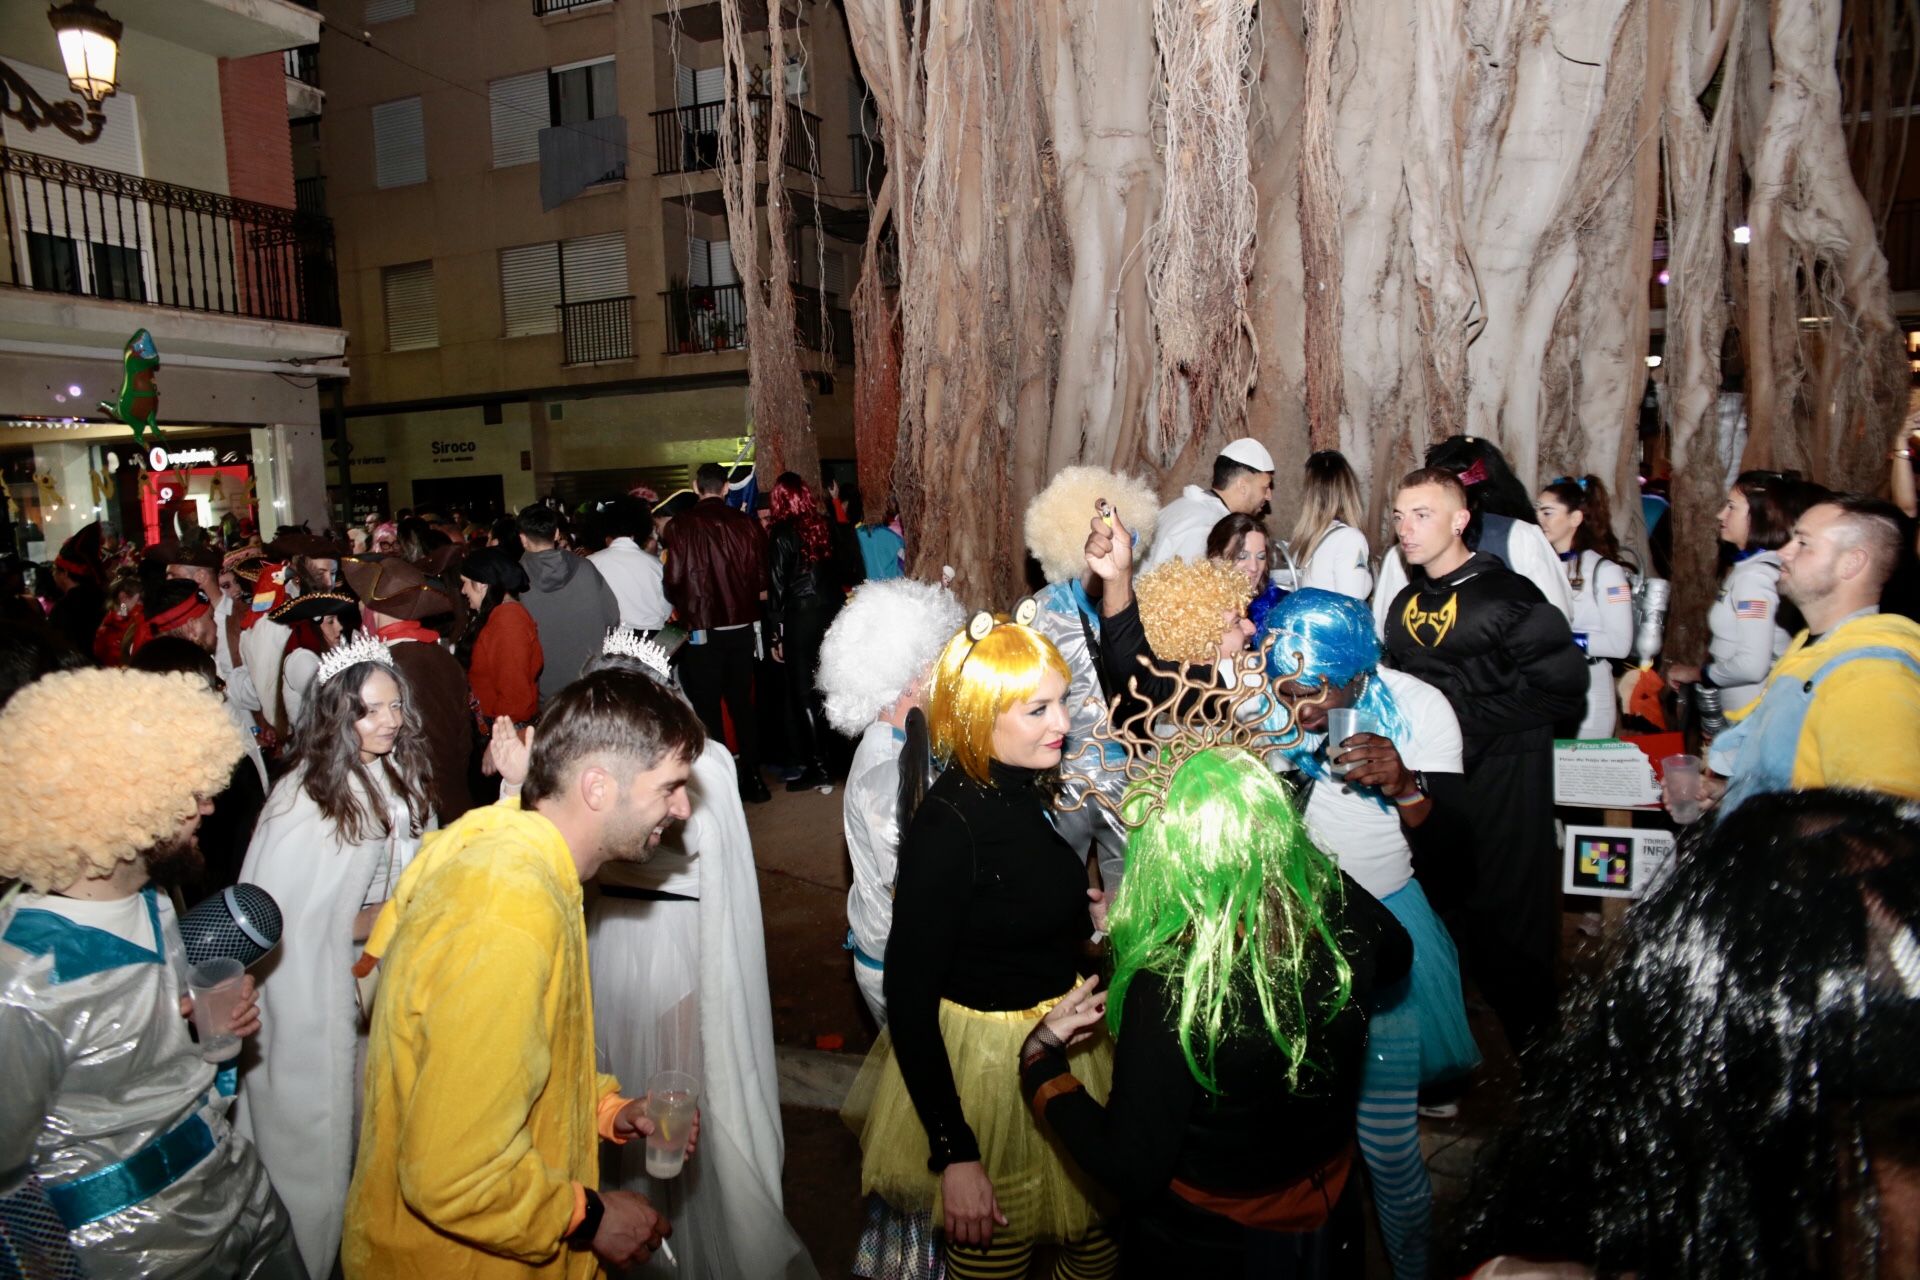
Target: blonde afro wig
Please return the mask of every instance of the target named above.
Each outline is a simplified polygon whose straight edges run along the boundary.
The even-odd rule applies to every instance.
[[[200,677],[119,669],[90,669],[49,675],[21,689],[0,712],[0,876],[17,877],[37,892],[49,892],[93,875],[103,875],[173,836],[183,821],[197,813],[197,798],[223,792],[244,752],[244,742],[220,700]]]
[[[1050,583],[1078,580],[1086,570],[1084,549],[1097,500],[1104,498],[1116,509],[1127,528],[1137,534],[1136,560],[1143,559],[1157,523],[1159,503],[1154,490],[1141,478],[1088,466],[1070,466],[1059,471],[1028,505],[1023,526],[1026,545]]]
[[[1222,560],[1206,559],[1190,562],[1174,558],[1141,576],[1134,585],[1142,627],[1153,652],[1161,661],[1187,664],[1208,663],[1218,660],[1226,612],[1243,613],[1253,593],[1247,575]]]
[[[869,582],[856,589],[828,630],[821,645],[817,680],[830,724],[843,735],[858,737],[912,685],[926,675],[948,641],[967,620],[963,607],[948,588],[902,578]]]

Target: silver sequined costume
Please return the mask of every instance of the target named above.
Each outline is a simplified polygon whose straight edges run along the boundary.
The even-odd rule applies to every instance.
[[[1125,790],[1125,775],[1106,765],[1098,747],[1086,748],[1095,730],[1106,721],[1108,710],[1094,654],[1088,645],[1088,634],[1098,643],[1101,621],[1078,581],[1051,584],[1033,598],[1040,609],[1032,626],[1055,644],[1071,671],[1067,700],[1070,722],[1062,767],[1065,781],[1064,802],[1071,804],[1081,801],[1090,788],[1105,793],[1116,806]],[[1090,800],[1074,811],[1055,813],[1055,827],[1074,849],[1084,851],[1089,840],[1096,843],[1103,882],[1109,893],[1118,891],[1125,864],[1125,832],[1106,805]]]

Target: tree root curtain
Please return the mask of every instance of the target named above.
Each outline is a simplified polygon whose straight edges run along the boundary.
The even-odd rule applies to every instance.
[[[1017,511],[1054,469],[1078,460],[1146,472],[1171,494],[1233,434],[1255,434],[1283,461],[1275,500],[1284,526],[1299,461],[1311,447],[1341,447],[1361,476],[1377,546],[1394,480],[1437,438],[1460,431],[1494,439],[1528,481],[1593,471],[1629,496],[1636,486],[1656,238],[1664,216],[1667,243],[1665,407],[1675,468],[1676,545],[1704,545],[1721,485],[1715,409],[1724,335],[1739,332],[1752,402],[1748,458],[1799,465],[1824,482],[1871,488],[1904,406],[1905,371],[1873,210],[1848,169],[1836,56],[1843,0],[1418,0],[1383,6],[1343,0],[1166,0],[1119,6],[1090,0],[845,0],[846,19],[892,164],[875,211],[873,245],[890,236],[899,258],[898,289],[883,287],[870,251],[855,303],[863,350],[899,360],[893,471],[918,575],[952,565],[968,601],[1006,603],[1021,592]],[[1713,570],[1705,556],[1686,556],[1677,573],[1683,650]],[[885,435],[886,395],[865,385],[862,440]],[[1744,189],[1754,241],[1743,265],[1729,241]],[[1894,31],[1903,0],[1844,0],[1890,8],[1864,29]],[[1882,102],[1901,67],[1861,71]],[[1619,533],[1638,536],[1638,504],[1621,500]]]

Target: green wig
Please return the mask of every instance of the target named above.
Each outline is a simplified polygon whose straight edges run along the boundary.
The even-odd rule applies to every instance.
[[[1109,1028],[1118,1035],[1128,987],[1140,971],[1160,974],[1178,992],[1177,1031],[1191,1074],[1202,1087],[1217,1094],[1213,1060],[1223,1038],[1250,1021],[1249,988],[1266,1031],[1287,1056],[1289,1085],[1297,1085],[1312,1028],[1332,1020],[1350,1000],[1353,973],[1328,921],[1328,903],[1343,893],[1337,867],[1313,845],[1283,785],[1257,756],[1229,745],[1202,750],[1180,764],[1165,787],[1164,808],[1130,833],[1126,873],[1109,924],[1115,962],[1108,1006]],[[1334,976],[1333,990],[1310,1005],[1310,977],[1324,965]],[[1144,784],[1130,791],[1123,809],[1141,809],[1152,797]]]

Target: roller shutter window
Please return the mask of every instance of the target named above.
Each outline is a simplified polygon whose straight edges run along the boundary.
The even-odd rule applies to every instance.
[[[562,272],[565,301],[570,303],[625,296],[629,293],[626,238],[624,231],[603,234],[566,241],[561,244]]]
[[[429,261],[385,268],[383,272],[383,282],[389,351],[399,351],[431,348],[439,346],[437,303],[432,265]]]
[[[538,137],[541,129],[549,123],[548,73],[543,69],[491,81],[489,87],[493,168],[499,168],[536,162],[539,157]]]
[[[500,263],[503,310],[503,336],[508,338],[558,332],[559,326],[557,307],[560,301],[560,248],[554,241],[500,250]]]
[[[412,16],[415,12],[415,0],[367,0],[365,8],[365,22],[370,25]]]
[[[375,161],[375,186],[383,189],[423,183],[427,178],[422,103],[420,98],[414,97],[377,105],[372,108]]]

